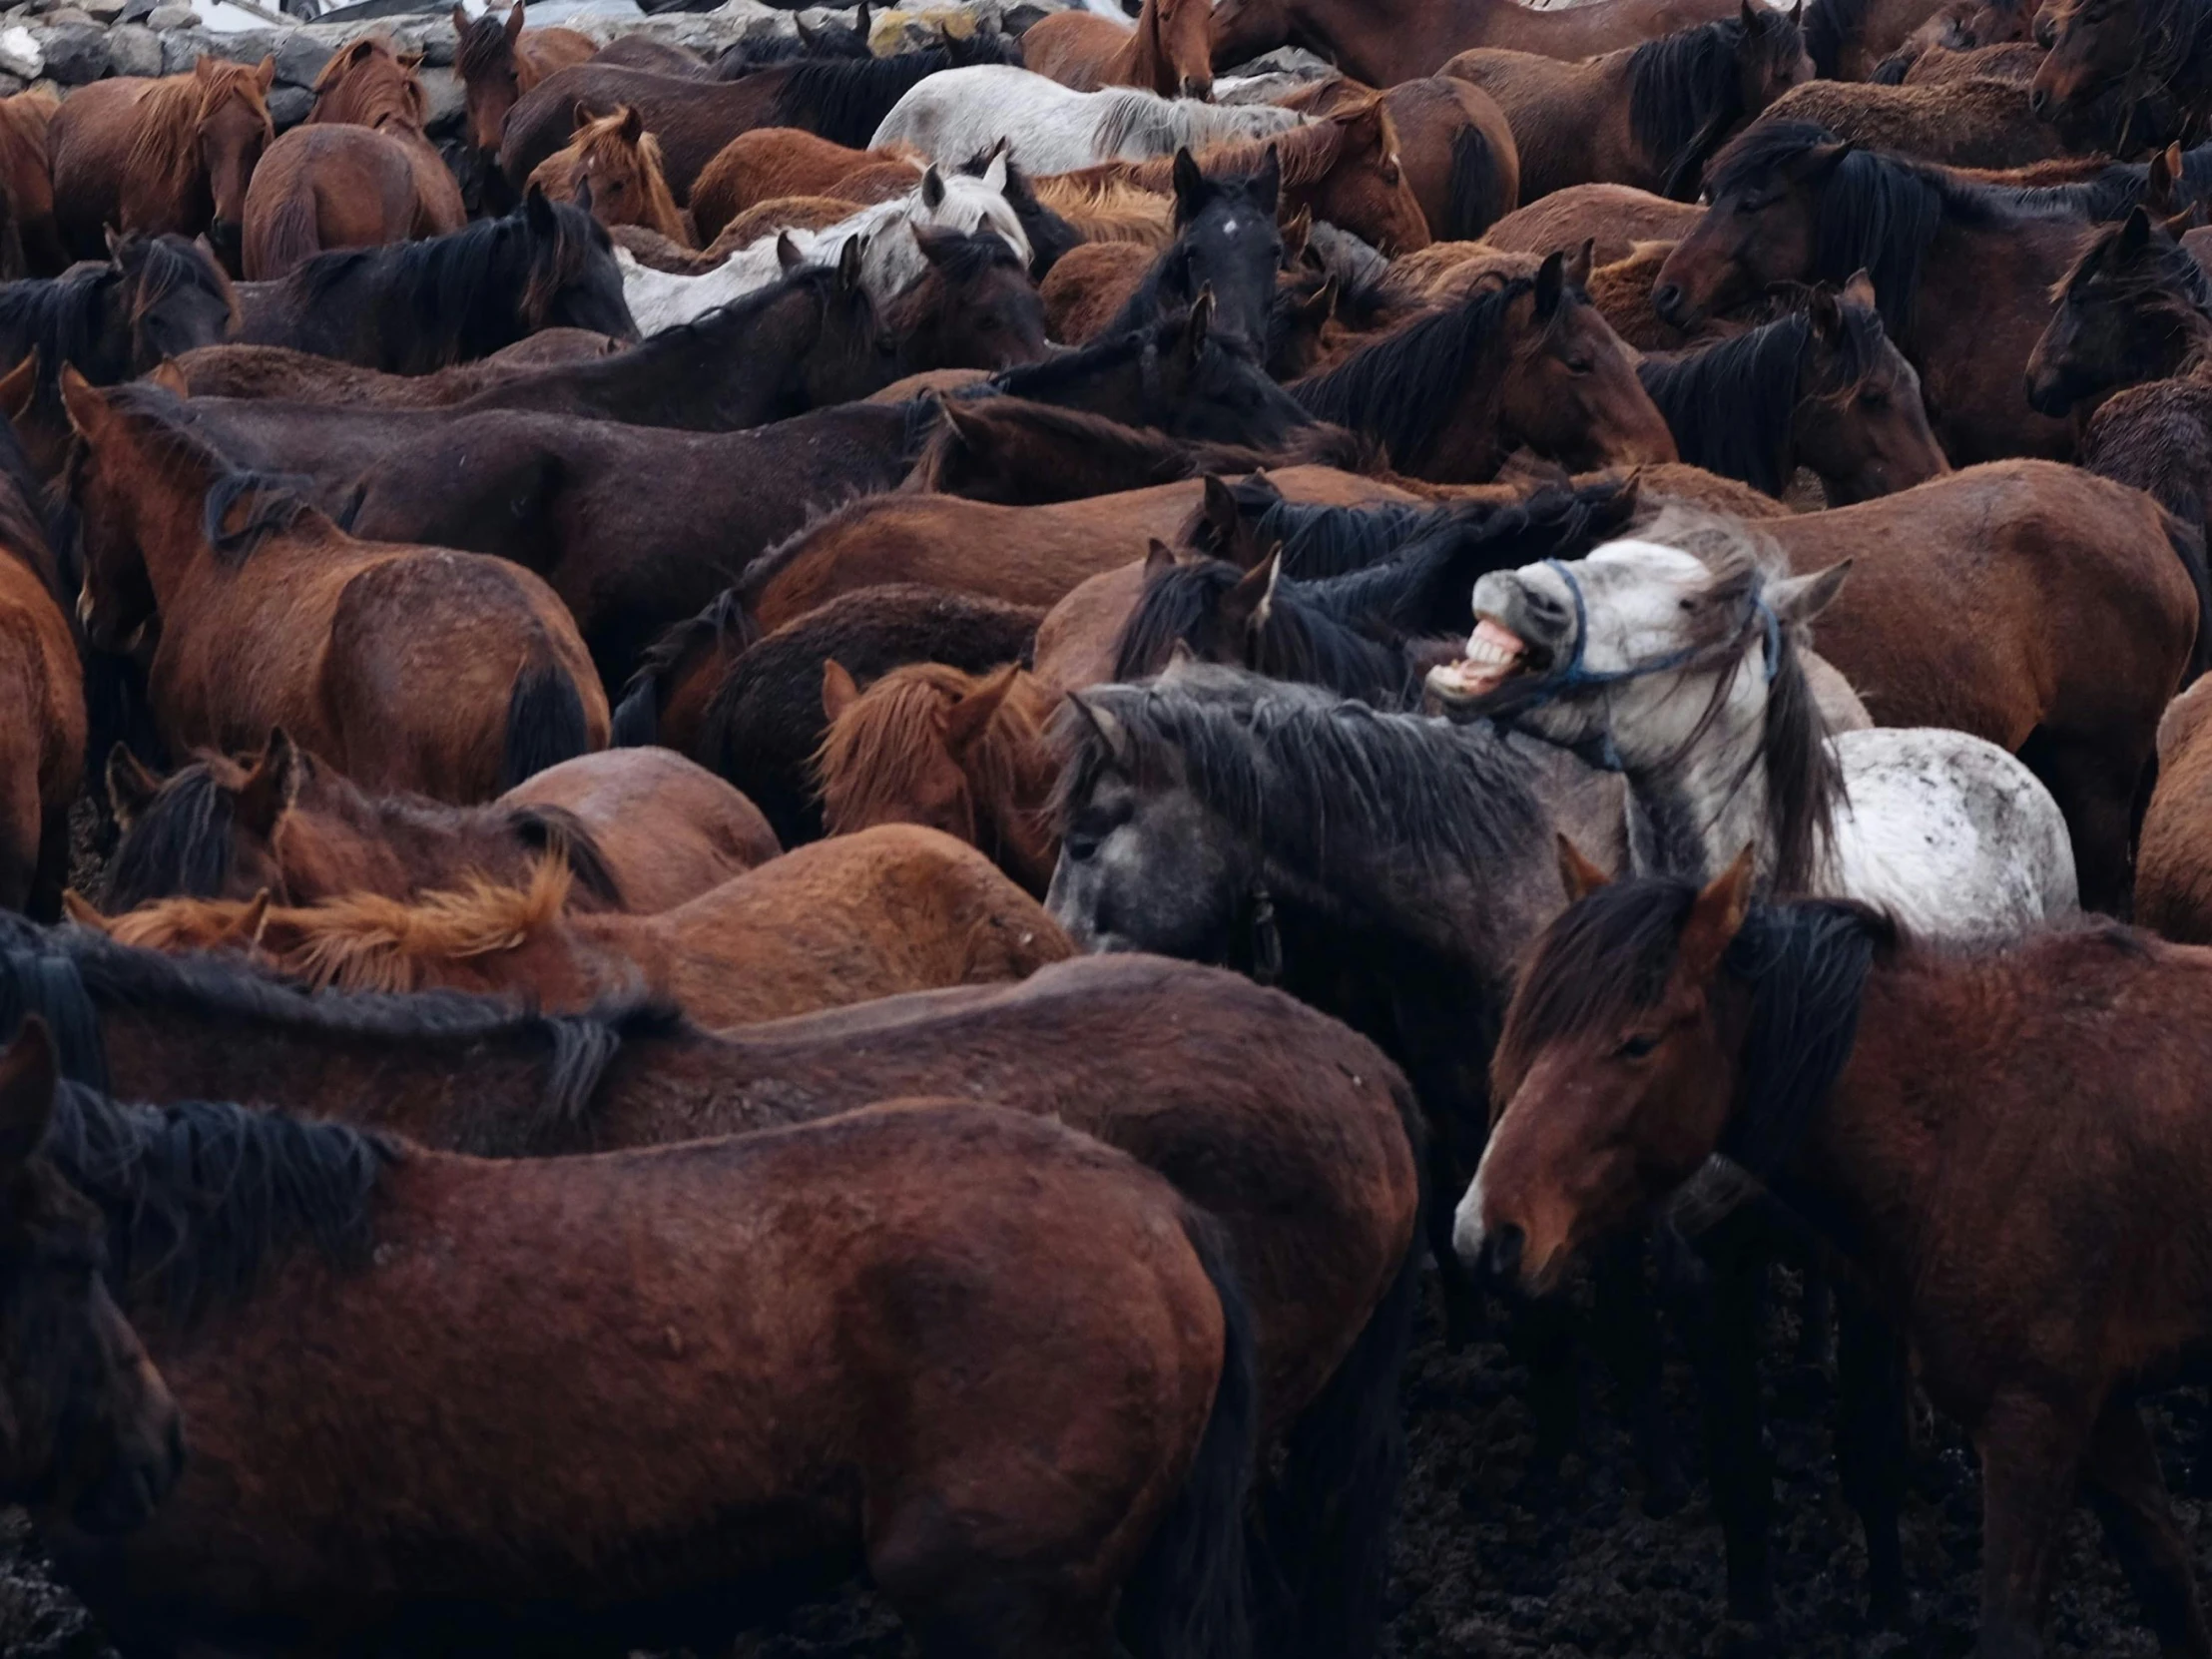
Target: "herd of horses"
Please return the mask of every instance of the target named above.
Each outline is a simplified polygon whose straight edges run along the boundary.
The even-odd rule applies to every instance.
[[[1495,1336],[1526,1378],[1532,1504],[1558,1488],[1593,1371],[1612,1376],[1652,1514],[1708,1481],[1735,1620],[1775,1617],[1762,1350],[1774,1296],[1801,1294],[1805,1352],[1833,1362],[1839,1485],[1865,1524],[1869,1619],[1916,1622],[1903,1525],[1917,1388],[1972,1439],[1985,1503],[1979,1653],[2036,1655],[2070,1510],[2088,1496],[2165,1652],[2212,1659],[2212,1636],[2139,1405],[2212,1339],[2212,4],[2205,0],[1146,0],[1134,20],[1079,10],[875,57],[867,20],[704,57],[454,8],[464,131],[438,143],[414,60],[371,32],[330,57],[304,123],[275,132],[269,60],[0,103],[0,1497],[27,1505],[56,1570],[124,1653],[711,1649],[861,1573],[925,1654],[1358,1659],[1382,1652],[1412,1323],[1433,1294],[1449,1343]],[[1661,1380],[1679,1353],[1704,1403],[1699,1456],[1675,1439]],[[1319,79],[1250,62],[1290,44],[1335,66]]]

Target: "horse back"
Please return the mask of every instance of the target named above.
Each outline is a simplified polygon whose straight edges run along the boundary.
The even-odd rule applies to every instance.
[[[383,246],[418,235],[418,165],[410,147],[382,132],[348,125],[299,125],[279,137],[263,156],[248,187],[243,234],[243,267],[248,282],[274,281],[289,275],[318,253],[336,249]],[[243,288],[241,341],[266,344],[295,343],[273,328],[272,308],[253,303]],[[357,325],[360,319],[344,317],[344,306],[320,320],[293,317],[289,305],[281,308],[287,323],[314,322],[319,335]]]
[[[567,145],[574,129],[574,112],[579,102],[599,110],[626,104],[638,109],[646,128],[660,140],[667,183],[680,206],[688,202],[694,181],[718,152],[737,134],[766,123],[773,108],[778,79],[771,71],[736,83],[709,82],[610,65],[586,63],[557,71],[521,98],[507,120],[500,165],[518,192],[538,165]]]

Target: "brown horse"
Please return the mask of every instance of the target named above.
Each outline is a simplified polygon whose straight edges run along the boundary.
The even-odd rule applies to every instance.
[[[2047,0],[2035,16],[2034,34],[2050,50],[2030,85],[2029,101],[2036,115],[2061,130],[2098,129],[2099,147],[2123,156],[2200,133],[2212,95],[2212,36],[2199,7],[2184,0],[2118,0],[2090,6],[2071,0]]]
[[[1242,1529],[1257,1421],[1250,1319],[1217,1229],[1164,1179],[1076,1130],[984,1105],[916,1102],[771,1133],[595,1158],[487,1162],[239,1106],[125,1107],[73,1090],[70,1133],[38,1174],[116,1239],[113,1277],[191,1426],[193,1457],[153,1523],[118,1539],[57,1523],[49,1534],[65,1576],[127,1647],[158,1631],[228,1640],[252,1630],[309,1649],[360,1639],[406,1647],[711,1644],[863,1566],[927,1654],[1111,1651],[1115,1621],[1150,1652],[1191,1626],[1239,1632],[1246,1613]],[[641,1501],[608,1504],[611,1480]],[[520,1402],[510,1378],[541,1379]]]
[[[1518,152],[1510,124],[1494,99],[1470,82],[1439,74],[1398,84],[1383,91],[1382,104],[1397,135],[1397,153],[1406,181],[1435,241],[1473,240],[1517,207],[1521,199]],[[1347,96],[1356,84],[1340,80],[1335,98]],[[1330,108],[1331,96],[1325,95],[1313,106],[1317,115]]]
[[[44,92],[27,92],[0,100],[0,207],[4,207],[7,224],[0,226],[0,279],[59,275],[71,263],[57,226],[50,154],[50,124],[60,105]]]
[[[70,914],[131,944],[172,951],[220,949],[247,952],[310,987],[393,992],[438,988],[522,996],[534,1007],[577,1013],[640,988],[708,1028],[752,1024],[916,990],[1017,979],[1074,951],[1058,924],[973,847],[918,825],[889,823],[800,848],[664,912],[648,915],[570,910],[572,876],[557,860],[538,863],[522,886],[500,886],[473,875],[458,890],[426,892],[406,901],[356,891],[307,907],[273,907],[266,891],[252,900],[172,898],[110,918],[77,899]]]
[[[1263,1430],[1271,1437],[1296,1423],[1270,1512],[1271,1541],[1318,1627],[1267,1651],[1332,1656],[1371,1651],[1347,1616],[1375,1598],[1391,1497],[1398,1370],[1416,1282],[1407,1251],[1418,1192],[1409,1140],[1418,1120],[1395,1067],[1342,1025],[1237,976],[1153,958],[1074,959],[1017,984],[927,993],[714,1038],[624,1011],[559,1023],[461,999],[303,998],[243,972],[126,950],[84,933],[46,934],[16,926],[0,961],[11,994],[99,1035],[119,1089],[187,1100],[223,1094],[313,1103],[315,1111],[496,1157],[647,1145],[819,1120],[883,1097],[992,1091],[1020,1110],[1051,1116],[1162,1171],[1228,1227],[1256,1307]]]
[[[83,450],[71,461],[70,486],[84,529],[87,586],[79,608],[90,638],[107,650],[140,643],[159,619],[148,684],[156,721],[172,751],[250,749],[281,725],[370,790],[408,790],[452,801],[486,800],[555,762],[605,745],[608,717],[605,697],[567,611],[538,577],[496,558],[356,541],[259,475],[238,471],[178,421],[176,400],[157,388],[134,385],[103,394],[66,369],[62,394]]]
[[[37,1519],[103,1538],[145,1523],[173,1490],[186,1458],[178,1404],[113,1300],[101,1267],[107,1257],[104,1217],[69,1188],[44,1149],[53,1141],[67,1141],[79,1120],[60,1082],[55,1042],[42,1021],[29,1019],[0,1058],[0,1176],[9,1194],[4,1240],[7,1359],[0,1381],[10,1431],[0,1488],[10,1502],[30,1504]]]
[[[539,165],[527,180],[556,201],[587,202],[593,215],[605,227],[639,225],[685,248],[695,245],[693,232],[666,185],[658,139],[646,132],[636,109],[625,105],[604,118],[592,118],[579,109],[577,130],[569,145]]]
[[[1930,45],[1966,47],[2027,40],[2034,8],[2030,0],[1810,0],[1805,19],[1807,40],[1821,78],[1843,82],[1890,81]]]
[[[0,699],[12,713],[0,726],[0,905],[51,919],[69,859],[68,813],[81,785],[88,726],[84,680],[76,640],[65,613],[58,563],[35,507],[42,493],[13,442],[8,442],[8,474],[0,480]]]
[[[401,140],[363,127],[301,125],[274,142],[246,191],[241,260],[245,276],[254,282],[281,279],[324,251],[375,247],[431,237],[459,228],[424,200],[418,186],[416,158]]]
[[[2018,207],[2008,194],[1906,159],[1857,148],[1812,124],[1776,121],[1772,112],[1719,156],[1708,180],[1711,208],[1670,254],[1651,296],[1662,320],[1689,327],[1779,282],[1844,281],[1862,268],[1872,276],[1889,333],[1920,371],[1935,431],[1954,464],[2018,454],[2067,457],[2074,447],[2070,428],[2033,410],[2024,392],[2024,368],[2049,314],[2049,295],[2093,233],[2079,218]]]
[[[423,234],[440,234],[460,227],[467,219],[457,183],[426,135],[429,102],[415,71],[423,61],[419,51],[397,56],[385,38],[374,34],[355,40],[332,57],[313,84],[314,99],[306,124],[368,127],[404,145],[411,161],[419,219],[434,228]]]
[[[916,189],[925,167],[897,146],[883,150],[855,150],[794,128],[764,128],[737,135],[704,166],[691,192],[690,205],[702,239],[712,239],[741,214],[764,203],[790,197],[835,197],[861,207],[902,197]]]
[[[2090,1497],[2167,1654],[2212,1652],[2186,1542],[2176,1526],[2135,1396],[2212,1334],[2203,1286],[2212,1261],[2205,1021],[2212,1013],[2212,957],[2108,925],[2053,930],[1975,951],[1922,945],[1874,914],[1843,903],[1752,904],[1749,850],[1709,886],[1659,878],[1599,888],[1554,921],[1537,946],[1509,1008],[1493,1069],[1502,1110],[1455,1224],[1458,1252],[1521,1288],[1553,1287],[1576,1249],[1649,1212],[1716,1153],[1771,1187],[1855,1265],[1912,1345],[1917,1376],[1936,1406],[1963,1424],[1981,1459],[1983,1526],[1979,1654],[2024,1659],[2044,1652],[2040,1631],[2076,1492]]]
[[[276,74],[274,57],[253,68],[202,55],[191,73],[153,80],[126,77],[99,81],[78,90],[53,116],[49,131],[55,224],[74,258],[99,258],[108,228],[149,233],[205,234],[236,270],[250,178],[276,135],[266,98]]]
[[[1459,54],[1443,65],[1443,74],[1471,82],[1497,102],[1509,123],[1517,150],[1521,191],[1531,202],[1574,184],[1620,183],[1687,202],[1697,196],[1706,163],[1743,126],[1814,74],[1795,11],[1787,14],[1743,0],[1740,14],[1574,64],[1537,54],[1485,48]]]
[[[171,896],[240,899],[267,890],[280,905],[310,905],[358,892],[405,900],[476,874],[503,885],[522,885],[536,862],[557,860],[573,875],[570,907],[653,913],[672,908],[776,856],[781,847],[759,811],[731,786],[672,752],[658,748],[602,751],[552,766],[483,807],[456,807],[413,795],[371,794],[292,744],[279,729],[258,755],[242,760],[203,754],[167,779],[157,779],[121,745],[108,761],[107,790],[123,831],[107,870],[104,904],[119,911]]]
[[[2212,742],[2205,741],[2207,711],[2212,711],[2212,679],[2201,679],[2171,704],[2160,722],[2157,739],[2158,779],[2142,821],[2134,887],[2134,921],[2179,943],[2212,944]]]
[[[1059,849],[1049,811],[1060,760],[1044,737],[1060,691],[1013,663],[984,677],[932,662],[893,669],[862,691],[841,665],[831,658],[825,666],[822,701],[829,725],[817,758],[826,828],[833,837],[889,822],[925,825],[985,850],[999,867],[1041,897],[1049,883]]]
[[[458,4],[451,13],[457,44],[455,66],[464,84],[467,131],[477,150],[496,159],[507,114],[521,97],[552,72],[589,59],[599,50],[590,38],[572,29],[550,27],[525,31],[523,1],[518,0],[503,21],[492,10],[472,20]]]
[[[1144,0],[1132,26],[1081,8],[1045,16],[1022,36],[1023,66],[1075,90],[1089,92],[1112,86],[1136,86],[1166,97],[1210,98],[1213,78],[1210,38],[1212,7],[1209,0]]]
[[[198,347],[170,360],[187,396],[261,398],[283,401],[378,407],[436,407],[464,401],[491,386],[534,369],[560,363],[589,361],[622,348],[622,340],[581,329],[553,326],[480,359],[420,374],[396,374],[342,362],[316,353],[281,346],[231,344]]]
[[[1456,53],[1481,47],[1527,52],[1573,61],[1625,49],[1671,33],[1738,14],[1739,6],[1726,0],[1592,0],[1589,4],[1543,9],[1508,0],[1396,0],[1349,5],[1343,0],[1217,0],[1212,26],[1213,64],[1223,70],[1286,44],[1311,49],[1360,82],[1380,88],[1435,74]]]
[[[1779,99],[1768,114],[1771,121],[1816,124],[1844,140],[1929,163],[1964,168],[2007,169],[2066,158],[2070,147],[2030,110],[2028,90],[2016,80],[1979,78],[1933,85],[1888,85],[1812,82]]]
[[[2101,227],[2053,290],[2054,310],[2027,363],[2027,396],[2046,415],[2089,420],[2115,391],[2177,378],[2200,378],[2212,358],[2212,280],[2169,232],[2155,227],[2139,206],[2117,227]]]
[[[1455,306],[1424,316],[1354,352],[1335,368],[1293,383],[1292,393],[1313,415],[1382,442],[1397,470],[1441,483],[1481,483],[1492,479],[1508,454],[1522,446],[1576,469],[1679,459],[1665,420],[1636,377],[1634,355],[1616,336],[1580,290],[1588,270],[1586,250],[1572,273],[1556,252],[1544,261],[1535,276],[1477,285]]]
[[[1482,239],[1493,247],[1534,255],[1591,242],[1593,262],[1601,267],[1626,259],[1638,244],[1679,241],[1702,218],[1702,210],[1693,204],[1673,201],[1647,191],[1616,184],[1598,183],[1566,188],[1503,217]]]

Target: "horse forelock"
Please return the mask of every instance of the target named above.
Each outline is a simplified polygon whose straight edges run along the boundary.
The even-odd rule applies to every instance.
[[[1838,66],[1846,46],[1860,39],[1873,0],[1808,0],[1803,16],[1804,40],[1818,77],[1824,79],[1840,79]]]
[[[1741,18],[1724,18],[1656,38],[1632,49],[1628,66],[1630,131],[1664,177],[1663,195],[1676,196],[1683,181],[1694,187],[1702,155],[1697,153],[1701,137],[1709,149],[1744,114],[1739,56],[1746,46],[1747,30]]]
[[[472,21],[459,37],[456,50],[456,67],[464,80],[473,80],[496,68],[500,62],[514,55],[505,31],[503,16],[494,8]]]
[[[973,675],[941,663],[916,663],[893,668],[865,689],[858,701],[828,727],[815,759],[826,809],[841,823],[853,818],[873,823],[913,799],[915,782],[932,756],[945,753],[939,714],[996,679],[996,673]],[[1024,696],[1018,683],[999,704],[981,737],[956,764],[967,781],[979,824],[1021,810],[1021,763],[1038,749],[1043,734],[1034,695]]]
[[[107,871],[106,904],[113,910],[130,910],[157,898],[178,895],[199,898],[215,898],[230,877],[234,862],[234,796],[209,760],[201,758],[172,775],[123,832]]]

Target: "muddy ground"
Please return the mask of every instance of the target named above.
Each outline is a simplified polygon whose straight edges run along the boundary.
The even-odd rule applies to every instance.
[[[1588,1455],[1567,1466],[1579,1495],[1549,1513],[1532,1513],[1517,1502],[1530,1446],[1530,1421],[1516,1394],[1522,1379],[1493,1345],[1448,1355],[1426,1318],[1400,1391],[1411,1429],[1411,1469],[1397,1521],[1389,1650],[1404,1659],[1692,1659],[1749,1653],[1848,1659],[1964,1655],[1971,1650],[1978,1571],[1978,1478],[1964,1445],[1940,1422],[1918,1458],[1905,1532],[1920,1625],[1908,1638],[1868,1629],[1860,1614],[1863,1561],[1855,1522],[1837,1497],[1820,1374],[1789,1364],[1786,1324],[1777,1328],[1768,1377],[1777,1411],[1779,1629],[1760,1642],[1721,1620],[1722,1545],[1702,1495],[1664,1521],[1645,1518],[1633,1488],[1625,1441],[1608,1417],[1595,1418]],[[2051,1649],[2057,1653],[2148,1659],[2156,1649],[2085,1511],[2076,1519],[2054,1609]],[[80,1608],[45,1576],[20,1515],[0,1520],[0,1653],[38,1659],[100,1659],[108,1651]],[[893,1619],[857,1591],[737,1644],[728,1659],[897,1659],[904,1651]],[[2170,1482],[2185,1489],[2203,1452],[2201,1396],[2172,1396],[2154,1415]],[[2212,1564],[2202,1505],[2184,1495],[2176,1503],[2205,1568]],[[1692,1400],[1677,1368],[1669,1391],[1682,1430],[1693,1426]]]

